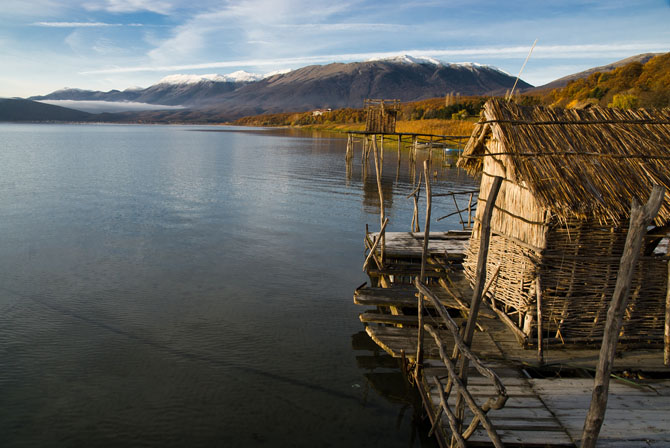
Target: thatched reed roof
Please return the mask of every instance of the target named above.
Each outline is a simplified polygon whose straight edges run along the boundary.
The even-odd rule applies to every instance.
[[[562,218],[590,216],[609,221],[628,217],[633,197],[643,204],[647,201],[653,185],[658,184],[666,187],[666,196],[656,221],[660,225],[670,222],[670,109],[656,110],[623,110],[594,107],[581,110],[538,107],[525,107],[500,100],[489,100],[486,105],[458,164],[472,174],[482,171],[484,158],[495,157],[513,171],[513,178],[530,189],[540,204]],[[498,141],[491,150],[486,143],[491,136]]]

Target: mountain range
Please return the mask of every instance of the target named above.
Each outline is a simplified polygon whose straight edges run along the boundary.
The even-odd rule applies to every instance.
[[[502,95],[512,87],[516,78],[494,67],[473,63],[447,63],[427,58],[416,58],[406,55],[393,58],[361,62],[314,65],[287,72],[259,75],[240,71],[226,75],[171,75],[146,88],[134,87],[106,92],[65,88],[46,95],[30,97],[26,100],[0,103],[0,121],[97,121],[120,122],[226,122],[243,116],[281,112],[294,112],[317,109],[361,108],[365,98],[394,98],[403,101],[412,101],[443,96],[448,93],[459,93],[464,96],[477,95]],[[643,54],[562,78],[540,87],[534,87],[522,80],[516,85],[519,91],[545,91],[565,85],[571,80],[584,78],[596,71],[609,71],[632,61],[647,62],[654,54]],[[91,114],[77,113],[81,111],[108,112]],[[119,113],[120,107],[128,109]],[[58,110],[55,106],[67,106]]]
[[[365,98],[394,98],[406,101],[436,97],[451,92],[469,95],[502,94],[514,85],[514,77],[494,67],[471,63],[444,63],[436,60],[402,56],[391,59],[309,66],[288,72],[260,76],[240,71],[229,75],[172,75],[147,88],[132,88],[105,92],[66,88],[46,95],[30,97],[30,100],[48,102],[57,106],[60,102],[73,108],[73,101],[94,101],[142,103],[154,105],[180,106],[186,110],[168,112],[178,120],[193,114],[194,109],[201,115],[226,120],[238,118],[245,115],[326,108],[361,107]],[[165,116],[166,111],[139,113],[149,120],[152,115]],[[518,88],[525,89],[532,86],[519,80]]]

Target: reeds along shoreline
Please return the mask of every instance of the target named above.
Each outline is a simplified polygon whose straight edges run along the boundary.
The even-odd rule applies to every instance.
[[[396,122],[396,132],[411,134],[423,134],[446,135],[471,135],[474,128],[474,122],[467,120],[424,119],[423,120],[399,121]]]

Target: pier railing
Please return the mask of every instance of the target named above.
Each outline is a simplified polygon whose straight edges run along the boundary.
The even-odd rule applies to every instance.
[[[416,366],[414,375],[415,383],[420,387],[419,382],[423,381],[428,385],[431,380],[436,386],[441,404],[432,419],[433,425],[431,435],[440,424],[442,413],[446,415],[451,434],[452,444],[461,448],[465,448],[467,439],[472,436],[480,425],[484,427],[489,438],[496,448],[500,448],[504,445],[487,415],[491,409],[502,409],[508,398],[507,392],[499,377],[481,362],[471,349],[475,326],[484,287],[491,213],[502,179],[496,176],[492,189],[491,198],[483,214],[482,227],[482,239],[478,261],[478,272],[466,326],[462,332],[440,301],[424,283],[425,266],[427,262],[432,200],[428,160],[424,164],[424,175],[427,199],[423,249],[420,276],[414,280],[417,291],[417,310],[418,324]],[[440,358],[446,367],[448,380],[445,386],[437,376],[427,379],[423,368],[424,346],[424,330],[432,336],[438,348]],[[452,334],[454,345],[452,356],[448,355],[446,345],[433,325],[423,323],[423,304],[424,298],[432,302],[444,324]],[[495,392],[480,406],[467,389],[469,363],[484,377],[489,379]],[[464,429],[465,417],[465,403],[473,414],[470,423]],[[453,391],[456,397],[454,409],[449,405],[449,397]],[[426,407],[432,407],[430,396],[426,401]]]
[[[417,280],[415,284],[421,296],[429,299],[454,338],[454,350],[451,356],[447,353],[446,344],[441,338],[436,328],[429,324],[425,324],[424,328],[433,338],[438,348],[440,357],[448,372],[448,380],[445,387],[439,377],[423,378],[426,382],[431,381],[435,384],[440,400],[440,407],[434,418],[431,433],[435,431],[441,420],[442,412],[446,415],[451,431],[452,436],[457,446],[465,448],[467,439],[473,434],[481,423],[495,447],[503,447],[502,443],[496,431],[487,415],[488,411],[500,409],[505,406],[508,396],[506,390],[500,379],[494,371],[484,365],[464,341],[459,331],[459,327],[437,297],[424,285]],[[456,363],[461,356],[467,358],[475,369],[484,377],[489,379],[495,391],[495,395],[491,396],[480,406],[475,400],[467,388],[467,376],[462,376],[458,374]],[[473,415],[472,419],[467,428],[463,429],[463,414],[462,405],[463,401],[467,404]],[[449,398],[453,390],[456,397],[456,405],[454,410],[449,404]]]

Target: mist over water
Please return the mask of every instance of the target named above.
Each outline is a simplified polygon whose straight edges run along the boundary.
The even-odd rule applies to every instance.
[[[293,131],[191,126],[62,125],[0,125],[0,428],[0,447],[59,446],[432,446],[416,428],[409,392],[392,368],[370,367],[369,360],[383,355],[365,336],[357,315],[364,310],[352,303],[353,290],[367,279],[361,270],[365,224],[377,230],[379,202],[373,164],[366,170],[360,160],[360,147],[350,167],[344,161],[346,139],[323,135],[314,137]],[[413,203],[404,197],[414,188],[406,153],[398,166],[394,149],[387,148],[382,182],[390,231],[409,231]],[[471,187],[475,182],[457,169],[436,165],[435,192]],[[435,216],[453,211],[453,205],[442,199],[433,205]],[[458,216],[433,224],[434,231],[457,227]]]

